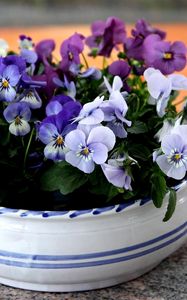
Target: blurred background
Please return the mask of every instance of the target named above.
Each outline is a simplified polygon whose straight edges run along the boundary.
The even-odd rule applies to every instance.
[[[145,18],[151,22],[187,22],[187,0],[5,0],[0,0],[0,26],[11,26],[9,27],[17,26],[50,25],[75,24],[86,24],[98,19],[104,19],[108,16],[115,15],[130,23],[135,21],[139,18]]]

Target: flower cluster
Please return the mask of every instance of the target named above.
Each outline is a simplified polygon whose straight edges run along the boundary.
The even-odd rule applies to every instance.
[[[96,20],[91,27],[91,35],[86,37],[79,33],[74,34],[61,43],[59,62],[54,57],[55,41],[51,39],[42,41],[35,45],[30,37],[23,35],[19,36],[19,53],[9,52],[8,44],[4,40],[0,40],[0,103],[1,107],[0,126],[0,162],[3,178],[0,185],[1,195],[1,205],[34,209],[75,209],[88,208],[96,205],[102,206],[108,203],[118,203],[134,199],[151,197],[156,207],[161,207],[165,193],[169,193],[169,204],[165,220],[170,218],[176,202],[176,197],[173,187],[177,181],[185,178],[187,171],[187,107],[184,100],[179,111],[175,100],[180,90],[187,90],[187,77],[173,72],[182,70],[186,65],[186,47],[183,42],[177,41],[172,43],[166,40],[166,33],[153,27],[144,20],[138,20],[129,37],[126,31],[124,22],[116,17],[109,17],[106,21]],[[99,55],[103,57],[103,68],[89,67],[89,60],[95,61]],[[16,195],[12,200],[12,191]]]

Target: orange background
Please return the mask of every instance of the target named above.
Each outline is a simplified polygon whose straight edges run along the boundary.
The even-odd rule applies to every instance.
[[[8,43],[11,50],[17,50],[18,45],[17,41],[20,34],[24,34],[30,36],[33,40],[35,44],[42,39],[46,39],[51,38],[55,40],[57,46],[55,52],[55,57],[59,58],[59,47],[63,40],[67,38],[75,32],[81,33],[86,36],[90,35],[90,26],[84,25],[73,25],[69,26],[54,26],[36,27],[22,28],[24,27],[12,28],[0,28],[0,38],[5,39]],[[167,41],[183,41],[187,45],[187,23],[178,23],[176,24],[153,24],[153,26],[163,30],[167,32]],[[97,59],[88,58],[88,63],[93,66],[98,66],[102,64],[102,58],[97,56]],[[127,25],[127,31],[129,35],[132,27],[131,25]],[[187,67],[179,73],[181,73],[187,76]],[[179,100],[187,94],[187,92],[181,92]],[[116,57],[114,55],[113,59]]]
[[[78,32],[86,36],[90,35],[90,27],[86,25],[74,25],[70,26],[53,26],[22,28],[24,27],[16,28],[0,28],[0,37],[8,41],[11,50],[17,50],[17,42],[19,34],[24,34],[32,37],[33,41],[36,43],[42,39],[52,38],[56,41],[57,47],[55,52],[55,56],[59,58],[59,47],[62,41],[67,38],[75,32]],[[167,32],[167,40],[171,41],[182,40],[187,46],[187,24],[180,24],[153,24],[154,27],[157,27]],[[129,35],[132,27],[131,25],[127,25],[127,30]],[[181,72],[187,76],[187,67]],[[98,57],[97,60],[91,63],[98,65]]]

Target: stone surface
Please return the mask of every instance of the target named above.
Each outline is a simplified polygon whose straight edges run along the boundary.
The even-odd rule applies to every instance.
[[[0,285],[0,300],[76,300],[74,299],[83,300],[132,300],[187,300],[187,244],[180,249],[160,264],[157,268],[137,279],[114,287],[98,290],[86,292],[68,293],[49,293],[35,292],[23,290],[7,287],[3,285]]]

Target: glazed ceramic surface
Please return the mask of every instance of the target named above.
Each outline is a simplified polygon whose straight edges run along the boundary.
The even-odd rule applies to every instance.
[[[20,288],[44,291],[71,291],[86,290],[110,286],[135,278],[150,270],[165,258],[181,246],[187,238],[187,185],[184,181],[180,186],[176,187],[178,200],[176,210],[171,220],[166,223],[162,222],[167,207],[167,196],[162,209],[156,209],[150,200],[140,200],[129,203],[104,208],[79,211],[52,212],[46,211],[25,211],[0,207],[0,283]]]

